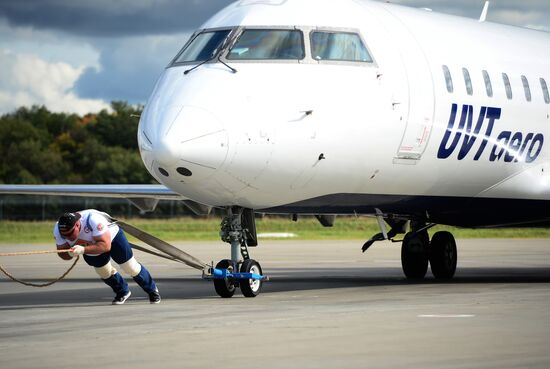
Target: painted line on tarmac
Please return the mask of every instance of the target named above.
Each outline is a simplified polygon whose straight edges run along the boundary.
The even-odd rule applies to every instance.
[[[422,318],[472,318],[476,316],[472,314],[422,314],[417,316],[417,317]]]

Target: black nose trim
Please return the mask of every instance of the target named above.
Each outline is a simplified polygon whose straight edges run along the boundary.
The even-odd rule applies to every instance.
[[[192,172],[188,169],[184,167],[178,167],[176,170],[177,172],[183,176],[187,176],[186,177],[192,176]]]

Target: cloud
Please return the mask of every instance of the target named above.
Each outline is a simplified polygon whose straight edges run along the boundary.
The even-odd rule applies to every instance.
[[[96,37],[129,36],[178,33],[196,28],[218,10],[233,2],[228,0],[116,0],[73,1],[53,0],[28,0],[22,1],[0,0],[0,15],[7,19],[12,26],[31,26],[38,29],[58,30],[75,34]]]
[[[550,1],[546,0],[525,0],[521,1],[513,0],[496,0],[490,2],[490,6],[488,14],[488,21],[538,29],[550,29],[550,21],[548,15],[550,12]],[[414,7],[427,7],[439,12],[463,16],[473,18],[479,18],[484,4],[483,0],[464,0],[460,1],[452,0],[393,0],[392,2]]]
[[[500,23],[516,25],[525,26],[529,28],[541,29],[545,29],[546,27],[545,23],[546,19],[545,14],[537,11],[523,11],[511,9],[504,9],[502,10],[496,10],[492,15],[492,20]]]
[[[29,106],[34,104],[45,105],[52,111],[74,112],[80,114],[96,111],[110,107],[107,103],[100,99],[81,99],[71,90],[83,71],[83,67],[76,68],[67,63],[61,62],[48,62],[34,55],[26,54],[17,54],[4,50],[0,50],[0,91],[0,113],[7,113],[21,106]]]
[[[191,32],[171,35],[141,36],[95,40],[95,47],[101,51],[99,59],[101,69],[90,67],[86,68],[74,89],[80,96],[88,98],[102,98],[110,101],[123,99],[133,103],[144,103],[150,94],[157,79],[162,71],[190,37]]]
[[[0,49],[8,50],[17,54],[32,54],[50,62],[65,62],[75,67],[83,66],[92,66],[99,69],[99,51],[91,45],[91,43],[80,37],[54,31],[38,30],[29,26],[14,27],[10,26],[6,20],[0,18]]]

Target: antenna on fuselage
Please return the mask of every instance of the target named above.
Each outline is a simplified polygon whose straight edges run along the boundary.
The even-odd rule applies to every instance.
[[[485,22],[487,17],[489,6],[490,5],[490,1],[486,1],[480,17],[479,22]]]

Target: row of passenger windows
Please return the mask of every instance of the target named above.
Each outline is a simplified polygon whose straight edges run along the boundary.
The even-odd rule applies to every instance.
[[[462,68],[462,72],[464,80],[466,91],[468,95],[473,95],[474,89],[469,70],[466,68]],[[482,70],[482,74],[485,86],[486,93],[488,97],[493,97],[494,93],[493,90],[493,86],[490,75],[486,70]],[[453,80],[449,68],[445,65],[442,66],[448,92],[453,94],[454,90]],[[502,73],[502,80],[506,93],[507,98],[511,100],[513,97],[513,91],[509,76],[505,73]],[[522,75],[521,77],[525,98],[528,102],[532,101],[532,95],[529,81],[526,76]],[[546,81],[544,78],[539,78],[540,84],[546,104],[550,104],[550,95]]]
[[[232,30],[205,31],[195,35],[174,60],[174,63],[201,62],[217,56],[226,48],[228,43],[234,43],[225,57],[229,60],[301,60],[305,58],[305,51],[304,36],[302,30],[244,29],[235,41],[230,40]],[[344,61],[373,63],[373,60],[358,34],[350,32],[322,31],[310,31],[309,38],[312,57],[318,61],[328,60],[333,61]]]

